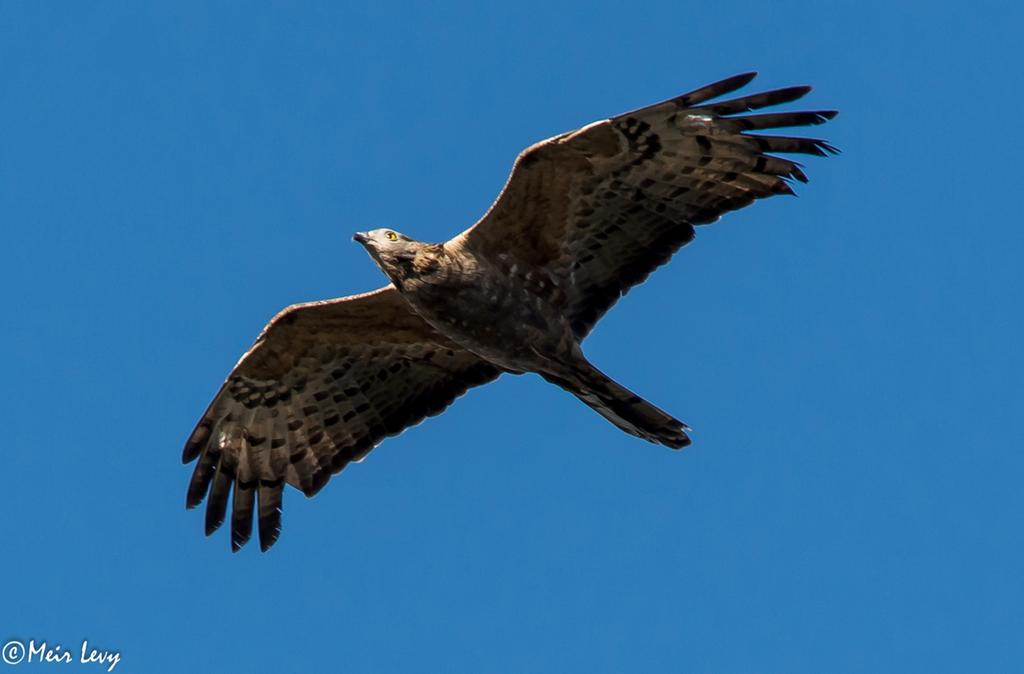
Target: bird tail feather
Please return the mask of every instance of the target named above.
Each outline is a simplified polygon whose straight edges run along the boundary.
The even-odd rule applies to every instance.
[[[651,442],[677,449],[690,445],[690,439],[687,434],[688,426],[635,394],[610,378],[584,360],[574,367],[572,373],[567,376],[543,374],[544,378],[570,392],[623,431]]]

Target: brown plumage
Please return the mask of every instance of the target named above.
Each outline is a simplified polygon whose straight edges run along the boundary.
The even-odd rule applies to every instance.
[[[358,461],[381,440],[445,409],[457,396],[504,373],[534,372],[569,391],[627,433],[674,448],[690,444],[685,425],[608,378],[586,360],[579,345],[600,317],[624,294],[694,237],[694,227],[773,194],[791,194],[789,180],[807,181],[799,164],[771,153],[828,154],[836,150],[823,140],[748,133],[762,129],[819,124],[835,116],[834,111],[743,114],[802,97],[810,87],[792,87],[715,103],[709,102],[748,83],[755,75],[746,74],[540,142],[521,153],[499,198],[477,224],[444,244],[425,244],[385,229],[356,236],[393,283],[368,294],[290,307],[274,318],[236,366],[187,441],[182,460],[197,462],[185,502],[191,509],[207,497],[206,532],[211,533],[225,521],[231,496],[231,544],[235,551],[250,538],[255,511],[262,550],[278,539],[282,493],[285,482],[311,496],[350,461]]]

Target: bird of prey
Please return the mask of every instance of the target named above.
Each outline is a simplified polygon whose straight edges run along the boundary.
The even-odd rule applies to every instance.
[[[602,120],[530,146],[517,157],[508,181],[493,205],[475,225],[444,243],[423,243],[386,228],[354,235],[391,282],[374,292],[288,307],[273,318],[236,365],[187,440],[182,462],[197,461],[185,501],[189,509],[208,499],[204,528],[208,536],[223,523],[231,496],[231,547],[236,551],[251,538],[255,510],[261,549],[267,550],[279,537],[282,494],[286,482],[311,497],[350,462],[358,461],[385,438],[442,411],[467,390],[506,374],[534,373],[568,391],[626,433],[676,449],[690,444],[686,425],[610,379],[585,359],[580,345],[597,321],[618,299],[694,238],[696,228],[766,196],[792,193],[790,181],[807,182],[799,164],[776,153],[796,153],[823,156],[837,151],[824,140],[750,132],[823,123],[838,114],[830,110],[746,114],[755,110],[800,99],[811,88],[796,86],[714,102],[753,80],[754,72],[728,78],[660,103]]]

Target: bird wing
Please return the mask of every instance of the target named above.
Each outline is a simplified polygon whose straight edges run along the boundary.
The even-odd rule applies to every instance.
[[[756,73],[740,74],[666,101],[607,119],[533,145],[519,155],[503,191],[482,219],[451,242],[488,257],[509,256],[526,265],[542,266],[565,293],[565,311],[576,335],[581,339],[616,301],[695,237],[694,226],[714,222],[725,212],[740,209],[760,198],[791,193],[790,180],[807,181],[798,163],[771,153],[797,153],[823,156],[837,151],[824,140],[749,133],[765,129],[821,124],[838,114],[831,110],[761,114],[744,113],[802,98],[811,87],[791,87],[714,103],[710,101],[750,83]]]
[[[186,504],[191,509],[207,498],[206,525],[207,536],[223,523],[232,488],[231,549],[237,550],[250,538],[254,510],[257,506],[260,547],[266,551],[278,538],[283,485],[289,483],[310,497],[349,462],[361,460],[381,440],[442,411],[469,388],[495,379],[500,370],[443,337],[409,309],[392,285],[367,294],[292,306],[279,313],[264,329],[253,346],[239,361],[190,436],[183,451],[183,463],[198,459],[188,490]]]

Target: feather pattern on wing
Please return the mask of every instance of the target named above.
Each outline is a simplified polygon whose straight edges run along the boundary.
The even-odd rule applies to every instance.
[[[791,192],[790,180],[807,181],[800,164],[772,153],[826,154],[837,152],[828,142],[811,138],[751,134],[755,130],[820,124],[837,115],[835,111],[789,112],[747,115],[742,113],[796,100],[811,90],[808,86],[790,87],[714,103],[710,102],[751,82],[754,72],[726,79],[663,102],[619,115],[536,144],[519,155],[505,188],[485,216],[454,242],[486,257],[511,256],[526,264],[546,268],[566,293],[566,312],[575,333],[582,340],[601,316],[621,297],[695,237],[694,226],[713,222],[726,212],[745,207],[757,199]]]
[[[191,435],[182,454],[185,463],[197,460],[185,502],[191,509],[207,498],[206,533],[211,534],[224,522],[232,489],[231,542],[235,551],[250,539],[255,512],[261,549],[267,550],[279,537],[282,491],[286,482],[311,496],[350,462],[360,460],[383,439],[442,411],[469,388],[495,379],[501,370],[448,341],[412,312],[393,286],[362,295],[289,307],[274,318],[236,366]]]

